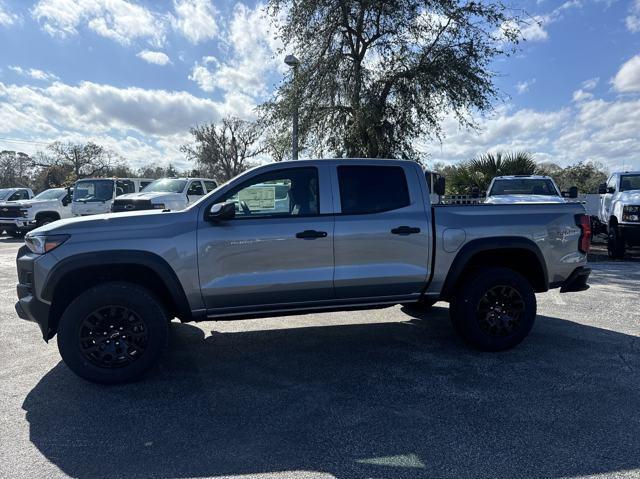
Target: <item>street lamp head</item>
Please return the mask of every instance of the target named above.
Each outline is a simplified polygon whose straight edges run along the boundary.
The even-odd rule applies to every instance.
[[[293,55],[290,54],[285,57],[284,61],[288,66],[293,67],[297,67],[300,63],[299,59]]]

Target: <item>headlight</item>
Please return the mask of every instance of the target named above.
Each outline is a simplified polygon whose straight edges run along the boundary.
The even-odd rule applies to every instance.
[[[56,248],[65,242],[70,236],[68,235],[35,235],[27,234],[25,237],[25,243],[31,252],[38,254],[44,254]]]
[[[629,222],[640,222],[640,206],[635,205],[623,206],[623,211],[622,220]]]
[[[165,204],[161,203],[157,204],[154,204],[153,207],[155,209],[165,209]]]

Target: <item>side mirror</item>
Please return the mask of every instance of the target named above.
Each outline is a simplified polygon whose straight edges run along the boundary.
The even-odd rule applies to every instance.
[[[445,194],[446,185],[446,181],[444,177],[442,176],[438,176],[435,181],[434,184],[434,191],[437,195],[442,196]]]
[[[223,221],[233,219],[235,216],[235,203],[217,203],[212,206],[207,214],[207,219],[214,221]]]
[[[598,190],[598,194],[607,194],[607,188],[606,183],[601,183],[599,186]]]
[[[572,186],[569,190],[569,198],[574,199],[578,197],[578,189],[576,186]]]

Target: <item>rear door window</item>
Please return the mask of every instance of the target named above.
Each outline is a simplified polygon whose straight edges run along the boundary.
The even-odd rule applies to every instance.
[[[342,214],[372,214],[399,209],[410,205],[410,198],[404,170],[401,166],[388,166],[346,165],[338,167],[338,173],[341,207]]]
[[[212,191],[217,188],[217,185],[215,181],[204,181],[204,182],[207,192],[208,193]]]
[[[189,187],[187,193],[187,195],[192,196],[200,196],[204,195],[204,192],[201,181],[193,181]]]

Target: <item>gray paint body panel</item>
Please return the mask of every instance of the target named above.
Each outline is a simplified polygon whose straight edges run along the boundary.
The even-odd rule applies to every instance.
[[[270,164],[248,171],[204,197],[183,211],[173,212],[147,211],[101,215],[57,221],[32,232],[71,235],[70,239],[56,250],[36,259],[34,294],[39,297],[47,277],[58,261],[79,254],[118,249],[149,252],[163,258],[175,272],[193,312],[206,310],[210,316],[264,310],[306,309],[321,306],[412,301],[424,294],[438,297],[454,259],[464,245],[478,238],[525,237],[537,245],[545,258],[549,282],[563,282],[576,267],[586,264],[586,256],[577,250],[580,231],[573,216],[585,212],[580,204],[434,206],[435,228],[432,222],[432,208],[423,171],[417,163],[398,160],[311,160]],[[216,225],[205,219],[205,212],[237,184],[270,170],[310,166],[318,168],[320,216],[230,220]],[[409,206],[397,210],[367,215],[341,215],[336,167],[347,164],[396,165],[405,169],[411,201]],[[327,237],[308,240],[295,238],[295,233],[309,229],[327,231]],[[400,226],[420,228],[420,234],[394,235],[389,231]],[[455,249],[441,240],[447,229],[456,231]]]

